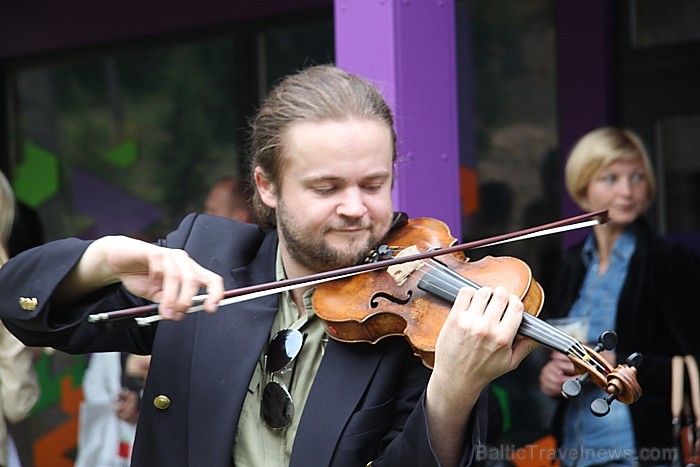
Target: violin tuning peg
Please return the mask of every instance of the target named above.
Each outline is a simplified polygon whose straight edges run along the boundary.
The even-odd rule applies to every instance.
[[[576,378],[567,380],[563,383],[561,393],[566,398],[573,398],[577,396],[581,393],[582,388],[582,384],[588,380],[591,374],[586,373]]]
[[[616,347],[618,339],[617,335],[614,331],[608,330],[605,331],[599,336],[598,341],[594,350],[599,353],[602,350],[612,350]]]
[[[571,379],[564,382],[562,386],[561,393],[567,399],[576,397],[580,394],[582,387],[581,383],[576,379]]]
[[[380,245],[376,250],[371,250],[368,254],[364,259],[364,263],[375,263],[382,260],[391,259],[391,249],[388,245],[382,244],[384,245]]]
[[[641,353],[637,352],[636,352],[632,354],[625,360],[625,364],[628,366],[637,368],[638,367],[642,364],[643,358]]]
[[[616,398],[615,394],[611,394],[604,398],[598,398],[593,401],[590,406],[590,409],[593,414],[599,417],[602,417],[608,414],[610,410],[610,406]]]

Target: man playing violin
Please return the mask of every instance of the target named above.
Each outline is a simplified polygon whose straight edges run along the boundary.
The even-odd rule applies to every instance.
[[[256,188],[253,205],[264,228],[207,215],[190,215],[165,239],[153,245],[118,235],[89,242],[71,239],[54,242],[14,258],[0,272],[2,319],[26,344],[50,346],[69,352],[121,351],[152,355],[131,465],[156,466],[200,465],[217,466],[331,465],[336,466],[467,465],[485,431],[482,391],[490,381],[515,368],[535,345],[530,339],[515,339],[524,309],[520,300],[501,287],[461,290],[436,342],[434,370],[426,369],[402,336],[385,338],[376,343],[341,343],[327,338],[312,305],[312,286],[220,307],[224,290],[298,277],[360,263],[390,230],[393,212],[391,199],[396,143],[391,112],[378,90],[366,81],[332,66],[315,66],[284,79],[267,97],[252,124],[251,176]],[[148,327],[94,324],[86,319],[89,314],[140,305],[155,301],[163,321]],[[184,315],[201,289],[206,290],[205,313]]]

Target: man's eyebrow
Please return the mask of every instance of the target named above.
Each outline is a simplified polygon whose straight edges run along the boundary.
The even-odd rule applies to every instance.
[[[340,180],[342,177],[335,175],[321,175],[317,176],[311,176],[305,179],[308,181],[331,181]]]
[[[312,184],[315,183],[332,182],[336,182],[346,180],[344,177],[336,175],[322,175],[320,176],[312,176],[304,180],[304,183]],[[362,178],[361,180],[370,180],[387,178],[392,175],[387,171],[382,171],[376,173],[370,174]]]

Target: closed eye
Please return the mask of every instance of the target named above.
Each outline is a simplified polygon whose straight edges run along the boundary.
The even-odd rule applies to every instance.
[[[384,183],[374,183],[370,184],[366,184],[362,186],[363,190],[368,191],[366,192],[374,193],[380,191],[384,185]]]
[[[337,190],[337,186],[323,186],[319,187],[313,187],[313,190],[317,193],[323,195],[331,194]]]

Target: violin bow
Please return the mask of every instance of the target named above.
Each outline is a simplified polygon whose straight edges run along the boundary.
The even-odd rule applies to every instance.
[[[462,251],[471,250],[564,232],[606,223],[609,219],[607,210],[601,210],[513,232],[416,254],[322,272],[301,277],[239,288],[224,292],[224,298],[219,302],[219,306],[231,304],[292,290],[297,288],[314,286],[328,281],[340,279],[402,263],[435,257]],[[164,319],[161,315],[157,314],[158,303],[88,315],[88,320],[93,323],[99,323],[129,318],[133,318],[139,326],[145,326]],[[205,308],[201,303],[188,308],[187,313],[199,312]],[[193,302],[204,302],[206,294],[193,297]]]

